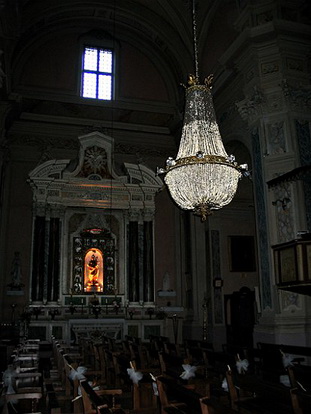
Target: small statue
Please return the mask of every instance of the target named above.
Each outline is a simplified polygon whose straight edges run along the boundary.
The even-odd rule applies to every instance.
[[[2,68],[2,60],[1,56],[5,53],[4,52],[3,50],[0,50],[0,90],[3,87],[4,83],[4,79],[6,76],[6,75]]]
[[[22,281],[21,262],[20,256],[20,252],[15,251],[17,252],[14,253],[14,257],[12,262],[10,275],[11,277],[11,282],[8,286],[12,288],[13,289],[20,289],[24,286],[21,281]]]
[[[165,291],[170,291],[170,276],[168,272],[165,272],[165,273],[163,277],[162,286],[162,290]]]

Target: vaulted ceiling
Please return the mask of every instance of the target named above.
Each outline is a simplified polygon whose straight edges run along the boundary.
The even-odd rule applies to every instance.
[[[170,67],[169,73],[173,73],[177,82],[183,81],[189,72],[193,72],[194,68],[193,51],[192,0],[91,0],[86,2],[79,0],[65,0],[58,2],[51,0],[30,0],[22,2],[14,0],[6,3],[3,9],[5,13],[1,23],[2,34],[7,40],[6,47],[10,47],[12,68],[18,67],[22,58],[21,51],[25,51],[40,39],[54,35],[59,32],[69,32],[78,27],[86,31],[92,23],[93,30],[101,31],[103,36],[108,33],[116,39],[126,39],[128,43],[140,44],[141,49],[150,53],[159,65]],[[214,70],[222,53],[233,40],[236,33],[233,26],[237,13],[235,0],[218,0],[214,1],[196,0],[197,35],[199,50],[199,62],[202,67],[202,77]]]

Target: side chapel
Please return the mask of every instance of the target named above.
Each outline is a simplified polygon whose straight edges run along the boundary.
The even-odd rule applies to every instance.
[[[111,305],[117,315],[129,302],[148,306],[154,304],[154,280],[153,249],[155,208],[154,201],[155,195],[163,185],[161,180],[149,169],[142,165],[124,163],[125,174],[121,176],[116,173],[112,164],[113,138],[98,132],[79,137],[80,148],[78,160],[48,160],[29,173],[29,183],[33,191],[34,219],[32,262],[31,305],[36,306],[59,304],[87,308],[97,303],[104,306],[105,312],[111,311]],[[66,335],[69,329],[87,329],[86,322],[74,320],[67,323],[59,323],[58,327]],[[118,327],[117,337],[122,337],[127,331],[123,321]],[[101,329],[108,329],[109,319],[105,319],[101,324]],[[99,330],[99,320],[96,324]]]

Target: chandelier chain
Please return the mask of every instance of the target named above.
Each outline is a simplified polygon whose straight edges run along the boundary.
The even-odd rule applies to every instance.
[[[195,76],[198,80],[199,76],[198,57],[197,37],[197,33],[196,16],[196,8],[195,6],[196,0],[193,0],[192,18],[193,30],[193,38],[194,54],[195,72]]]

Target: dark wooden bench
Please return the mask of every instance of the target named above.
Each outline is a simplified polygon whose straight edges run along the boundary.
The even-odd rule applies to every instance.
[[[294,414],[309,414],[311,410],[311,394],[305,391],[300,388],[293,388],[290,390],[291,396],[292,406]]]
[[[47,412],[50,414],[60,414],[61,412],[61,407],[58,400],[56,392],[55,392],[53,384],[49,382],[44,383],[45,390],[46,402]]]
[[[111,401],[108,399],[107,395],[112,395],[121,394],[123,390],[104,390],[96,391],[92,388],[87,380],[82,380],[84,381],[80,381],[80,385],[83,404],[83,409],[84,413],[92,414],[90,413],[99,414],[111,414],[111,408],[115,414],[126,414],[121,408],[111,407]]]
[[[160,366],[162,374],[166,374],[166,375],[177,378],[182,374],[183,370],[182,365],[188,363],[188,361],[181,357],[169,354],[165,352],[159,352],[159,356]]]
[[[292,414],[292,408],[290,392],[290,388],[284,386],[279,383],[275,383],[251,374],[240,375],[234,374],[231,370],[227,370],[226,375],[231,401],[231,407],[237,410],[243,409],[254,413],[277,414]]]
[[[311,393],[311,366],[307,365],[298,365],[294,365],[287,368],[287,372],[290,379],[290,381],[292,388],[297,388],[305,389],[307,393],[308,392]]]
[[[177,383],[174,379],[163,376],[159,376],[157,379],[157,384],[162,414],[166,413],[171,414],[175,413],[198,414],[231,414],[235,412],[230,407],[219,404],[216,400],[211,399],[209,395],[203,396],[195,391]]]
[[[295,365],[303,363],[306,358],[311,358],[311,348],[309,347],[289,345],[279,344],[274,344],[258,342],[257,346],[260,353],[260,368],[259,370],[264,378],[275,381],[275,382],[279,382],[280,375],[286,375],[286,370],[283,364],[283,354],[289,355],[293,357],[293,362]]]
[[[29,392],[18,393],[12,394],[5,394],[4,396],[6,407],[4,407],[3,412],[6,412],[10,414],[17,413],[21,414],[24,413],[33,413],[37,412],[37,407],[38,409],[39,402],[42,397],[42,392],[33,392],[29,391]]]

